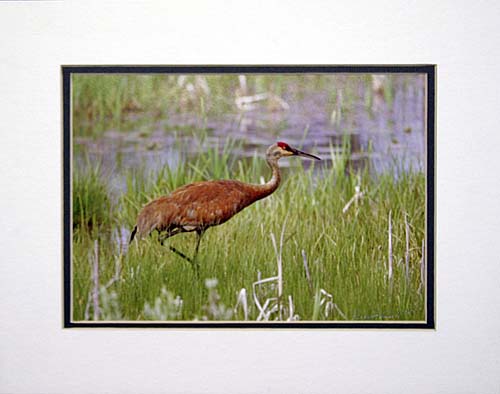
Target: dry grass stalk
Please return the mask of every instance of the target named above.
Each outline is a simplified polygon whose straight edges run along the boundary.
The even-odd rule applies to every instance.
[[[263,320],[268,321],[270,317],[271,314],[276,312],[278,311],[278,307],[277,303],[271,306],[271,303],[277,301],[277,298],[270,298],[265,300],[265,302],[262,310],[256,320],[259,321]],[[269,306],[271,308],[268,310]]]
[[[409,274],[410,276],[409,268],[410,252],[409,254],[410,244],[410,230],[407,218],[407,213],[404,214],[405,226],[406,243],[405,254],[405,269],[406,279],[407,285],[409,282]]]
[[[249,96],[240,96],[235,99],[236,106],[241,110],[245,111],[249,111],[255,109],[256,107],[255,103],[266,100],[272,100],[280,106],[282,110],[288,110],[290,105],[280,97],[274,94],[267,92],[263,92],[265,93],[261,93]]]
[[[278,251],[274,234],[270,233],[271,237],[273,246],[275,250],[277,259],[277,266],[278,272],[277,276],[278,284],[278,296],[279,298],[282,294],[282,270],[281,253],[279,252]]]
[[[291,295],[288,296],[289,304],[289,308],[288,313],[289,311],[289,316],[287,319],[287,321],[296,321],[300,319],[299,315],[295,314],[294,313],[295,309],[294,308],[293,300]]]
[[[292,321],[294,316],[294,307],[292,297],[291,295],[288,296],[289,304],[289,319],[288,317],[287,321]]]
[[[343,94],[341,89],[337,89],[337,94],[336,107],[332,112],[330,116],[330,123],[333,125],[339,126],[340,123],[342,118],[343,95]]]
[[[388,227],[388,275],[389,281],[392,281],[393,269],[393,261],[392,240],[392,211],[389,212]]]
[[[422,242],[422,255],[420,263],[420,282],[418,290],[419,294],[420,293],[423,287],[425,290],[425,284],[426,280],[425,275],[425,239],[423,239]]]
[[[93,320],[99,320],[99,249],[98,242],[96,239],[94,242],[94,248],[93,271],[93,286],[94,284],[92,296],[93,300]]]
[[[234,312],[236,315],[238,306],[241,305],[244,313],[244,320],[248,320],[248,308],[247,297],[247,293],[245,288],[242,288],[239,293],[238,296],[236,305],[234,309]]]
[[[361,186],[357,185],[355,187],[355,193],[354,195],[348,202],[344,207],[342,211],[343,213],[344,214],[345,214],[353,203],[356,202],[363,197],[364,193],[365,192],[361,192],[360,187]]]
[[[312,282],[308,266],[307,258],[305,250],[302,249],[302,254],[304,267],[305,269],[306,277],[308,282],[309,288],[312,294],[313,288]]]
[[[280,237],[280,241],[279,250],[278,249],[275,237],[273,233],[270,234],[274,250],[276,255],[278,272],[277,278],[278,284],[278,299],[279,315],[279,319],[282,320],[282,306],[281,301],[282,303],[283,286],[282,263],[282,254],[284,239],[284,235],[286,227],[286,218],[283,224],[281,233]]]
[[[246,95],[248,90],[247,87],[247,80],[245,75],[239,75],[238,78],[240,86],[240,90],[242,94]]]
[[[259,311],[259,315],[257,320],[262,320],[263,318],[267,320],[270,314],[267,310],[271,301],[277,300],[277,298],[268,298],[262,305],[260,302],[257,295],[258,290],[258,286],[267,283],[273,282],[278,280],[278,276],[274,276],[269,278],[261,279],[253,283],[253,300]]]
[[[333,295],[327,292],[324,289],[320,289],[320,296],[322,296],[320,302],[320,306],[324,305],[325,309],[325,317],[328,318],[331,312],[335,310],[340,314],[343,319],[347,320],[347,317],[333,301]]]
[[[277,319],[281,321],[284,320],[284,313],[288,312],[288,321],[297,320],[299,317],[293,314],[294,308],[293,301],[290,295],[288,298],[288,311],[286,311],[287,308],[282,304],[283,290],[283,280],[282,255],[286,225],[286,219],[282,227],[279,248],[277,244],[276,239],[273,233],[270,234],[277,261],[278,274],[279,275],[263,279],[260,278],[260,271],[259,274],[259,279],[253,283],[253,300],[259,311],[259,316],[257,317],[257,321],[264,320],[268,320],[272,314],[278,312],[278,316]],[[265,300],[263,304],[259,300],[258,295],[260,286],[266,284],[276,282],[277,288],[277,297],[270,297]]]
[[[90,320],[90,307],[92,304],[93,312],[93,320],[99,320],[100,312],[99,300],[100,296],[100,291],[107,290],[112,285],[119,280],[121,272],[121,265],[122,253],[115,261],[115,271],[113,277],[102,287],[99,286],[99,250],[98,241],[94,240],[94,257],[90,262],[92,269],[92,276],[93,288],[89,291],[84,315],[86,320]]]

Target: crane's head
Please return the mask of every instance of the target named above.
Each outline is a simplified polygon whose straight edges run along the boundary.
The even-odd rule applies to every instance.
[[[292,147],[284,142],[278,142],[275,144],[271,145],[268,149],[266,154],[268,161],[276,161],[283,157],[294,156],[301,156],[311,158],[318,160],[322,160],[318,157],[313,155],[299,150]]]

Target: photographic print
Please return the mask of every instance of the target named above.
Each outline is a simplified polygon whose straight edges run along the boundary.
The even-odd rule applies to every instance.
[[[313,328],[434,328],[434,102],[435,67],[429,66],[63,66],[64,185],[64,327]]]

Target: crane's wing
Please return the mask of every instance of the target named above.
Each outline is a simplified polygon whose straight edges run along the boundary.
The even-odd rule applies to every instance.
[[[191,231],[205,228],[223,223],[250,204],[259,199],[258,192],[255,186],[232,180],[222,180],[220,181],[210,181],[193,183],[177,189],[168,196],[161,197],[147,204],[139,214],[137,224],[137,231],[140,239],[154,230],[165,231],[171,231],[178,227],[185,231]]]
[[[169,206],[171,222],[179,226],[198,226],[207,227],[223,223],[256,200],[253,195],[253,186],[238,181],[226,180],[217,181],[199,182],[191,184],[176,190],[171,195],[167,197]]]

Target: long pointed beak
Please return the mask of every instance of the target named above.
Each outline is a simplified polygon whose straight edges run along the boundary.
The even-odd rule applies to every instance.
[[[316,156],[296,149],[293,149],[294,156],[295,155],[303,156],[305,157],[312,158],[317,160],[321,160],[322,159]]]

